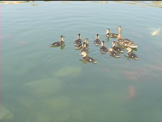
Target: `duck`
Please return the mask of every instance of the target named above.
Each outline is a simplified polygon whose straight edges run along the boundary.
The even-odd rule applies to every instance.
[[[126,49],[128,50],[127,54],[128,56],[126,57],[131,58],[135,60],[138,60],[138,58],[136,54],[132,52],[132,48],[128,47]]]
[[[81,53],[84,52],[86,52],[88,55],[89,51],[87,47],[86,48],[86,43],[84,42],[82,46]]]
[[[112,47],[110,49],[109,47],[108,53],[109,51],[109,55],[113,57],[120,58],[119,54],[117,52],[116,53]]]
[[[113,38],[117,38],[118,34],[114,33],[110,33],[110,29],[108,29],[110,28],[106,29],[106,37]]]
[[[82,41],[81,37],[80,32],[77,36],[78,39],[74,41],[74,46],[77,46],[81,44],[82,42]]]
[[[102,46],[100,47],[100,51],[103,55],[104,54],[108,52],[108,50],[105,46],[105,42],[103,40],[101,43]]]
[[[122,28],[120,25],[118,28],[119,33],[117,37],[117,41],[118,45],[119,45],[125,48],[129,47],[132,48],[136,48],[139,46],[135,45],[135,43],[129,39],[126,39],[122,38]]]
[[[51,44],[50,43],[50,47],[56,47],[63,46],[65,44],[64,39],[65,38],[62,34],[60,37],[60,41],[55,42]]]
[[[116,46],[116,42],[114,41],[112,41],[112,43],[113,47],[112,45],[113,50],[117,52],[118,53],[123,53],[124,52],[121,48]]]
[[[98,62],[95,60],[91,57],[90,58],[86,52],[81,52],[81,53],[83,60],[84,60],[88,62],[96,64]]]
[[[101,42],[99,39],[99,34],[96,34],[96,40],[94,40],[94,44],[97,46],[98,46],[102,43]]]

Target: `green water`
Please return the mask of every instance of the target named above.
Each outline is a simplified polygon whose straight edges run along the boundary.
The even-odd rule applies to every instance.
[[[1,3],[1,80],[1,122],[109,122],[162,122],[162,75],[162,32],[160,31],[158,35],[152,36],[153,32],[162,27],[162,13],[161,2],[111,2],[41,2],[14,4],[5,4]],[[117,33],[117,26],[122,26],[123,30],[122,37],[132,39],[138,46],[138,50],[133,52],[139,57],[138,61],[126,58],[127,51],[124,52],[119,59],[111,57],[107,54],[101,54],[99,50],[100,46],[96,47],[93,43],[96,34],[100,34],[100,39],[105,41],[107,49],[112,46],[111,42],[117,39],[108,39],[105,37],[106,29],[110,28],[112,32]],[[88,63],[84,64],[78,59],[81,59],[80,51],[74,49],[73,41],[77,39],[77,33],[80,33],[83,40],[89,37],[89,56],[93,57],[98,63],[96,64]],[[61,34],[65,36],[65,49],[48,47],[50,44],[59,40]]]

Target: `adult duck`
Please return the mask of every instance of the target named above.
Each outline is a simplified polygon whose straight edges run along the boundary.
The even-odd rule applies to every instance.
[[[132,48],[136,48],[139,46],[135,45],[135,43],[129,39],[123,38],[122,37],[122,28],[120,25],[118,28],[119,33],[117,37],[117,43],[121,46],[125,48],[129,47]]]

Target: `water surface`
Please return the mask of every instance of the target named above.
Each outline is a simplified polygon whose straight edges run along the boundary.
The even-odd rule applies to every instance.
[[[152,36],[151,33],[162,27],[162,13],[161,2],[106,2],[58,2],[22,2],[18,4],[9,4],[1,3],[1,93],[1,121],[4,122],[76,122],[100,122],[105,122],[109,121],[114,122],[135,122],[139,121],[158,122],[162,122],[162,90],[161,88],[162,84],[161,80],[162,76],[162,54],[162,35],[161,30],[158,35]],[[119,59],[111,57],[107,54],[101,54],[99,50],[100,46],[96,47],[93,43],[96,34],[100,34],[100,39],[105,41],[107,48],[112,47],[111,42],[117,39],[107,39],[105,36],[105,29],[110,28],[112,32],[117,33],[117,26],[122,26],[123,30],[123,37],[131,39],[138,45],[138,50],[133,52],[139,57],[138,61],[126,58],[127,51],[124,52]],[[73,41],[77,39],[77,33],[80,33],[83,40],[89,37],[89,56],[93,57],[98,63],[96,64],[88,63],[84,64],[78,59],[81,59],[80,51],[74,49]],[[59,40],[61,34],[65,36],[65,49],[48,47],[50,44]]]

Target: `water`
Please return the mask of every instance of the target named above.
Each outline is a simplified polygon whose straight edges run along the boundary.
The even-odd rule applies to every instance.
[[[162,90],[161,88],[162,84],[161,80],[162,68],[162,53],[162,34],[160,30],[159,35],[152,36],[151,33],[162,27],[161,2],[97,2],[61,2],[29,2],[17,4],[9,4],[1,3],[1,122],[84,122],[105,122],[109,121],[114,122],[135,122],[139,121],[158,122],[162,122]],[[107,54],[101,54],[98,47],[94,46],[93,42],[96,34],[100,34],[100,39],[106,41],[106,47],[111,47],[111,42],[117,39],[111,39],[107,40],[105,36],[105,29],[110,28],[112,32],[117,33],[117,26],[122,26],[123,30],[123,37],[131,39],[138,45],[138,50],[133,52],[139,57],[138,61],[125,58],[127,51],[124,52],[119,59],[111,57]],[[96,64],[88,63],[84,64],[78,59],[81,59],[80,51],[74,49],[73,41],[77,39],[77,33],[80,33],[83,40],[89,37],[89,56],[93,57],[98,63]],[[61,34],[65,36],[65,49],[48,47],[50,44],[59,40]]]

